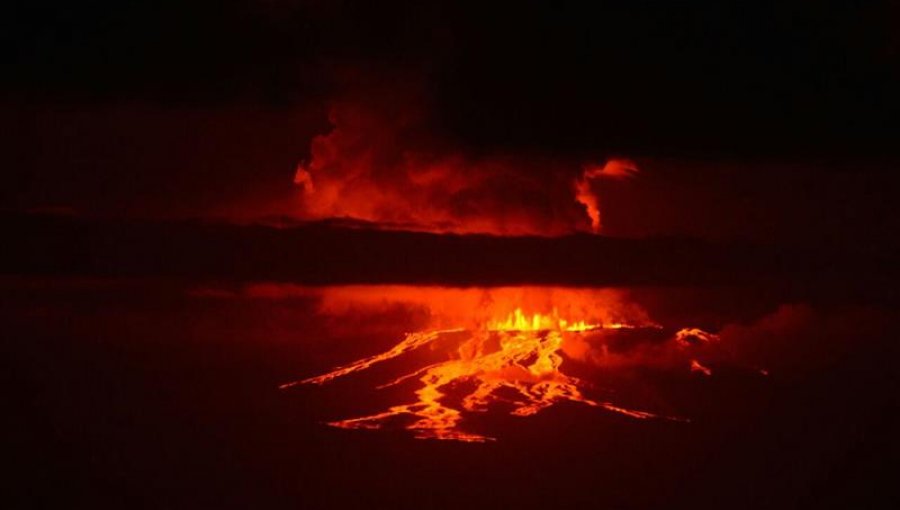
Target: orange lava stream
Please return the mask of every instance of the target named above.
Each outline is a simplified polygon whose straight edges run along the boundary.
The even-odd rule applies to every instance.
[[[290,382],[280,386],[281,389],[289,388],[298,384],[323,384],[333,379],[369,368],[373,364],[400,356],[401,355],[433,341],[438,338],[441,333],[446,333],[458,331],[463,331],[460,329],[453,330],[443,330],[408,334],[404,340],[385,353],[383,353],[359,360],[347,366],[338,368],[333,371],[323,375],[299,381]]]
[[[598,329],[632,327],[625,324],[600,325],[565,321],[556,314],[527,316],[517,309],[504,320],[489,321],[484,328],[475,331],[458,346],[455,357],[401,377],[383,386],[394,385],[416,376],[421,385],[415,392],[415,402],[390,407],[387,411],[367,416],[331,422],[332,426],[351,429],[377,429],[393,418],[407,416],[415,418],[407,427],[416,438],[481,442],[494,439],[489,437],[464,431],[460,428],[464,412],[485,412],[492,404],[501,403],[511,407],[510,414],[516,416],[530,416],[559,402],[567,401],[578,402],[640,419],[655,417],[650,413],[631,410],[586,398],[580,390],[581,381],[559,371],[564,358],[559,354],[565,336]],[[452,329],[412,333],[387,352],[363,359],[325,374],[282,386],[287,387],[297,384],[320,384],[368,368],[376,363],[394,358],[437,340],[444,334],[463,330]],[[449,390],[472,387],[457,404],[447,403]]]

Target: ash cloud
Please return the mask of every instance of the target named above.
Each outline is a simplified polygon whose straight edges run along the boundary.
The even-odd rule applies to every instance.
[[[884,347],[885,333],[888,329],[888,317],[883,310],[859,306],[843,306],[831,311],[805,303],[787,303],[778,306],[775,310],[749,322],[730,322],[708,337],[692,334],[687,329],[683,340],[678,335],[637,337],[614,343],[601,336],[571,338],[563,347],[566,355],[579,361],[610,368],[651,367],[661,369],[693,367],[695,362],[715,373],[717,367],[726,366],[785,378],[800,377],[839,365],[847,358],[858,356],[870,356]],[[705,372],[698,368],[693,371]]]
[[[329,114],[331,130],[312,139],[309,159],[298,164],[294,181],[301,191],[299,214],[307,219],[350,218],[401,228],[440,232],[469,233],[561,235],[589,229],[589,218],[584,206],[576,201],[574,187],[579,168],[577,163],[533,153],[475,152],[466,150],[434,125],[430,116],[429,102],[418,86],[401,83],[397,85],[378,85],[355,91],[333,102]]]

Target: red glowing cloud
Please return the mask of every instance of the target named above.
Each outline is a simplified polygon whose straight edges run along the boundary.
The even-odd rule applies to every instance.
[[[624,160],[610,160],[604,165],[588,165],[580,173],[570,165],[539,158],[504,155],[470,156],[431,135],[422,116],[412,109],[400,109],[349,102],[334,105],[330,113],[331,131],[312,139],[309,161],[297,165],[294,181],[302,192],[300,215],[306,219],[346,218],[370,222],[385,228],[398,228],[433,232],[484,233],[499,235],[562,235],[579,231],[600,232],[599,200],[591,185],[597,177],[622,178],[637,172],[634,164]]]

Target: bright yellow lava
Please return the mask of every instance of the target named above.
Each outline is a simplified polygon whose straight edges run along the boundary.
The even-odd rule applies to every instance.
[[[529,416],[562,401],[578,402],[641,419],[655,416],[650,413],[625,409],[606,402],[595,401],[584,396],[580,390],[581,381],[559,371],[564,358],[559,354],[565,336],[601,329],[615,329],[635,327],[627,324],[591,324],[584,321],[570,321],[560,318],[556,310],[549,314],[526,314],[517,308],[504,319],[488,321],[484,327],[475,330],[459,344],[452,359],[434,364],[398,378],[383,386],[390,386],[415,377],[422,384],[415,392],[416,401],[391,407],[386,411],[372,415],[331,422],[332,426],[351,429],[377,429],[393,418],[407,416],[413,420],[405,426],[418,438],[480,442],[494,439],[463,430],[461,426],[465,412],[485,412],[492,404],[501,403],[511,407],[510,415]],[[390,350],[358,361],[325,374],[282,386],[287,387],[297,384],[323,384],[337,378],[366,369],[377,363],[391,359],[436,341],[445,334],[465,331],[459,328],[411,333]],[[452,404],[445,401],[450,388],[464,388],[466,392],[459,403]]]

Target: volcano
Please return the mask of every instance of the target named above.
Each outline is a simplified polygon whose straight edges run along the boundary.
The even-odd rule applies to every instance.
[[[5,508],[518,509],[542,508],[713,509],[900,508],[894,472],[900,458],[900,377],[898,325],[900,70],[897,2],[513,2],[253,0],[18,3],[3,10],[0,94],[0,377],[4,394]]]

